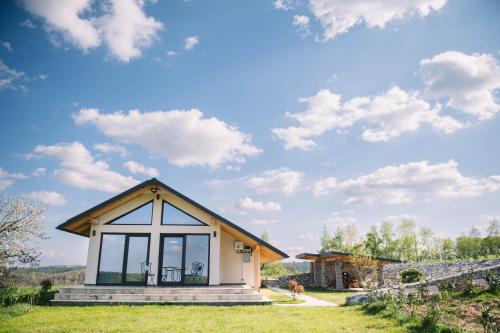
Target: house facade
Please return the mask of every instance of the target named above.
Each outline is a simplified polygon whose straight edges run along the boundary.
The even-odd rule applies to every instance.
[[[154,178],[134,187],[68,220],[56,228],[90,238],[89,242],[85,280],[85,286],[145,286],[214,286],[230,284],[248,285],[258,290],[260,286],[260,264],[282,259],[288,257],[285,253],[203,206]]]

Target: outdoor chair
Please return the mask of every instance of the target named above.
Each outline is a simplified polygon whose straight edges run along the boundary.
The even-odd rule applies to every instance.
[[[150,285],[154,285],[154,280],[155,274],[151,274],[151,263],[149,262],[141,262],[141,270],[143,277],[144,282],[146,286]]]

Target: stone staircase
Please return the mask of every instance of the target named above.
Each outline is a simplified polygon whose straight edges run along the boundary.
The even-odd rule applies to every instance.
[[[269,299],[247,286],[241,286],[236,286],[185,287],[130,287],[114,286],[110,287],[98,286],[90,286],[67,288],[60,289],[51,302],[51,305],[56,305],[67,306],[74,305],[78,306],[89,305],[112,305],[116,304],[133,305],[158,304],[174,304],[185,305],[189,304],[206,305],[263,305],[272,303]]]

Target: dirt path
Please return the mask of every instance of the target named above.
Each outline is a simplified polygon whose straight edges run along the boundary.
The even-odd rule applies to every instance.
[[[294,304],[274,304],[277,306],[338,306],[338,304],[318,299],[317,298],[302,294],[296,297],[303,300],[306,302]],[[292,297],[292,295],[290,291],[283,289],[275,287],[268,287],[272,290],[281,294],[286,295]]]

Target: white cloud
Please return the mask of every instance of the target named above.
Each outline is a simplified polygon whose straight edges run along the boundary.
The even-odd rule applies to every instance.
[[[421,72],[426,88],[425,92],[430,97],[445,99],[447,106],[477,117],[479,120],[490,119],[496,112],[500,111],[500,104],[493,92],[500,90],[500,66],[499,62],[493,55],[476,53],[469,55],[453,51],[449,51],[436,55],[429,59],[424,59],[420,62],[421,66]]]
[[[245,198],[240,200],[237,205],[237,207],[243,210],[250,210],[263,212],[264,211],[280,211],[282,208],[280,204],[276,202],[270,201],[267,202],[255,201],[249,197],[245,197]]]
[[[78,113],[73,115],[74,121],[80,125],[88,123],[94,124],[98,129],[106,135],[121,142],[131,144],[137,144],[145,147],[152,152],[160,154],[177,166],[202,166],[217,167],[224,163],[244,163],[246,157],[258,154],[260,150],[251,144],[251,137],[239,131],[236,126],[229,125],[215,118],[204,118],[202,112],[196,109],[148,112],[142,112],[138,110],[132,110],[127,113],[116,112],[111,114],[101,114],[98,109],[81,109]],[[175,140],[165,140],[165,133]]]
[[[0,168],[0,190],[3,190],[10,186],[14,184],[17,180],[25,179],[29,178],[27,176],[21,173],[10,173],[6,171],[1,167]]]
[[[346,210],[342,211],[337,211],[332,213],[324,222],[324,224],[329,225],[331,225],[339,227],[344,227],[348,225],[352,225],[356,223],[357,222],[357,218],[354,214],[354,210]]]
[[[439,106],[432,108],[426,101],[422,100],[417,92],[407,92],[395,85],[385,93],[376,96],[356,97],[345,102],[341,102],[341,96],[333,93],[328,89],[321,90],[316,95],[306,98],[301,98],[298,102],[307,103],[308,108],[305,112],[293,114],[287,113],[287,116],[299,122],[300,126],[293,126],[286,128],[275,128],[271,130],[279,138],[285,141],[285,149],[297,148],[307,150],[317,145],[315,138],[330,130],[344,130],[360,122],[368,125],[362,134],[363,140],[375,142],[390,140],[406,132],[416,131],[423,124],[429,124],[434,130],[445,133],[451,133],[465,126],[451,117],[441,115]]]
[[[344,203],[369,204],[397,204],[406,203],[421,199],[428,200],[435,198],[454,198],[479,196],[489,192],[500,190],[500,176],[493,176],[478,179],[464,176],[458,171],[458,164],[453,160],[443,163],[431,164],[427,161],[415,162],[393,166],[387,166],[379,169],[372,173],[337,183],[336,189],[348,196]]]
[[[36,24],[35,26],[32,21],[29,19],[28,19],[24,20],[24,21],[20,23],[20,26],[32,29],[36,28]]]
[[[499,221],[500,221],[500,214],[482,214],[480,220],[484,222]]]
[[[268,170],[257,176],[250,177],[246,182],[247,186],[259,193],[269,193],[274,192],[283,193],[287,195],[290,195],[294,193],[302,182],[304,175],[300,172],[291,170],[287,168],[279,168],[281,169]]]
[[[187,50],[191,50],[192,49],[197,45],[199,44],[199,37],[197,36],[189,36],[191,37],[187,37],[185,40],[184,48]]]
[[[300,15],[294,15],[293,20],[293,26],[296,26],[302,35],[305,36],[309,35],[311,33],[310,28],[310,20],[308,16]]]
[[[311,241],[319,239],[318,238],[318,237],[314,235],[314,234],[310,232],[305,232],[307,233],[301,234],[297,237],[299,238],[307,241]]]
[[[300,5],[300,0],[275,0],[274,3],[274,5],[275,9],[279,10],[283,10],[286,11],[295,9],[296,7]]]
[[[383,218],[384,221],[388,221],[394,223],[399,223],[405,220],[409,220],[418,221],[419,219],[420,218],[416,215],[412,214],[401,214],[397,215],[390,215]]]
[[[24,83],[27,79],[27,78],[24,72],[21,72],[11,68],[8,66],[0,59],[0,91],[8,89],[15,90],[21,90],[26,91],[27,89]]]
[[[34,170],[32,174],[33,176],[38,177],[44,176],[46,171],[46,168],[38,168]]]
[[[30,198],[45,204],[52,205],[64,205],[66,202],[66,198],[65,200],[64,196],[57,192],[53,191],[34,191],[36,192],[32,192],[27,196]]]
[[[278,222],[275,220],[259,219],[255,219],[249,222],[252,224],[257,225],[266,225],[275,224]]]
[[[130,160],[124,163],[123,166],[128,170],[134,174],[144,174],[151,177],[157,177],[159,176],[159,172],[156,168],[150,167],[146,167],[143,165],[135,161]]]
[[[179,55],[178,54],[178,52],[174,51],[168,51],[166,52],[167,56],[171,57]]]
[[[123,157],[127,155],[128,153],[126,148],[120,145],[107,143],[100,143],[94,145],[94,149],[102,153],[114,153],[118,154]]]
[[[6,49],[7,51],[12,52],[13,52],[13,49],[10,43],[6,41],[2,41],[1,43],[2,47]]]
[[[157,36],[158,32],[163,29],[163,24],[152,17],[147,17],[143,10],[144,0],[111,0],[111,8],[110,13],[99,18],[104,38],[112,54],[118,59],[123,62],[128,62],[132,59],[142,56],[142,49],[149,47]]]
[[[158,32],[163,28],[163,24],[151,17],[146,16],[143,8],[145,3],[143,0],[109,0],[104,2],[101,7],[103,12],[102,16],[95,16],[96,8],[92,8],[93,1],[89,0],[60,1],[56,0],[39,1],[35,0],[22,0],[26,9],[33,14],[44,19],[45,23],[45,28],[49,34],[49,39],[57,45],[60,43],[56,40],[60,34],[65,41],[85,51],[98,47],[104,41],[112,55],[122,62],[128,62],[134,58],[140,57],[143,49],[149,47],[157,36]],[[23,26],[29,26],[28,22]]]
[[[324,195],[328,194],[329,190],[336,187],[337,181],[335,177],[327,177],[327,178],[314,182],[313,193],[318,196],[320,195]]]
[[[384,28],[387,23],[396,20],[402,20],[412,16],[426,16],[433,10],[438,11],[446,4],[447,0],[372,0],[368,1],[364,0],[310,0],[310,7],[312,12],[323,28],[323,40],[328,40],[333,39],[339,35],[345,33],[354,26],[362,23],[366,24],[368,28]]]
[[[285,248],[285,251],[290,254],[297,254],[301,253],[305,251],[305,247],[303,246],[289,246]]]
[[[85,189],[92,189],[100,191],[116,193],[124,190],[137,184],[137,180],[131,177],[124,176],[109,169],[109,165],[102,161],[96,161],[84,145],[77,141],[70,143],[66,143],[49,146],[39,145],[33,151],[34,154],[50,157],[57,159],[60,163],[59,168],[54,171],[54,177],[74,187]]]
[[[75,45],[85,51],[100,45],[100,39],[99,32],[96,28],[93,19],[86,19],[82,18],[83,13],[91,11],[92,0],[78,0],[68,1],[48,0],[44,1],[32,0],[22,0],[27,10],[34,15],[42,17],[46,23],[46,29],[51,33],[57,32],[62,34],[63,38],[67,41]]]

